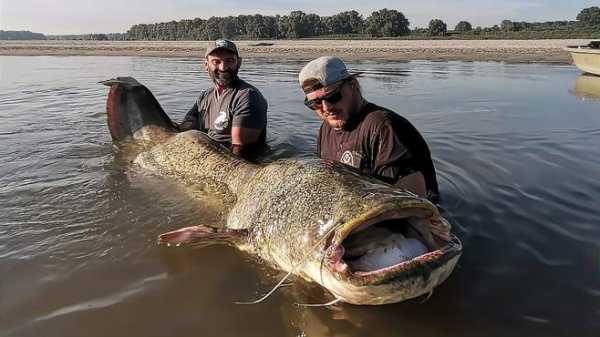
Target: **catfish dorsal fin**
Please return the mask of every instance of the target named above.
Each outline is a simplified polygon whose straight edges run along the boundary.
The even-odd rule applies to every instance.
[[[243,229],[235,229],[221,228],[204,225],[198,225],[187,227],[165,233],[158,236],[158,244],[174,245],[178,246],[184,244],[190,244],[203,246],[207,246],[217,244],[225,244],[237,246],[239,244],[243,242],[247,235],[247,230]]]

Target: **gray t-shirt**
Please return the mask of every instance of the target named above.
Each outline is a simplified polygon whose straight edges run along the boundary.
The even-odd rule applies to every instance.
[[[242,80],[238,80],[236,84],[233,88],[227,88],[218,96],[214,87],[206,90],[200,95],[193,107],[189,111],[180,125],[180,130],[198,129],[205,132],[213,139],[227,146],[231,145],[231,127],[238,127],[262,130],[259,142],[264,142],[266,137],[267,113],[268,103],[258,89]]]

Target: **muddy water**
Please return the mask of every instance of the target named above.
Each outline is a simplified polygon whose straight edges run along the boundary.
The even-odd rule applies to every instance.
[[[350,63],[351,68],[364,72],[361,82],[366,98],[404,115],[421,130],[430,146],[438,173],[443,207],[466,249],[454,274],[428,298],[379,307],[303,308],[294,304],[328,301],[329,297],[318,288],[299,280],[271,296],[265,304],[246,306],[233,302],[252,300],[269,290],[281,274],[228,247],[169,249],[155,245],[156,234],[183,226],[201,223],[220,224],[226,211],[219,198],[133,169],[127,162],[127,153],[113,147],[106,125],[105,104],[107,88],[95,82],[121,75],[132,75],[149,87],[175,121],[181,119],[201,89],[209,84],[196,59],[115,57],[0,57],[0,310],[0,336],[400,336],[597,336],[600,329],[600,134],[600,78],[582,77],[573,66],[460,62]],[[265,160],[292,157],[314,157],[318,120],[305,108],[295,79],[301,63],[281,61],[247,60],[240,76],[259,87],[270,102],[268,143],[272,147]]]

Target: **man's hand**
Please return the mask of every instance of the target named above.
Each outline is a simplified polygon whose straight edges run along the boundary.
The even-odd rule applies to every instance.
[[[417,194],[422,197],[426,197],[427,194],[425,180],[423,174],[420,172],[414,172],[403,177],[398,180],[395,185]]]

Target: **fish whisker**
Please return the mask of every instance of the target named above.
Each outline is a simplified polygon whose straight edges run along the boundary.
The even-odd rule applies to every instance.
[[[433,293],[433,290],[431,290],[423,300],[419,302],[422,304],[428,301],[431,297]]]
[[[295,305],[302,307],[324,307],[334,305],[338,303],[342,302],[342,300],[338,298],[334,300],[326,303],[316,304],[309,304],[295,303]]]
[[[326,232],[308,251],[308,253],[304,255],[300,262],[289,271],[270,291],[260,298],[254,301],[247,302],[243,302],[239,301],[233,303],[238,304],[248,305],[251,304],[256,304],[260,303],[266,299],[280,287],[288,277],[297,271],[301,267],[305,264],[306,260],[316,247],[324,241],[338,226],[334,226]]]

